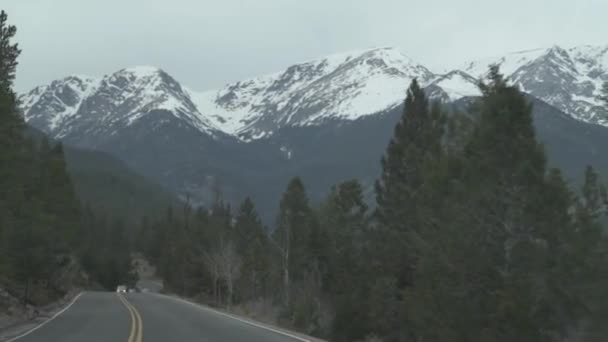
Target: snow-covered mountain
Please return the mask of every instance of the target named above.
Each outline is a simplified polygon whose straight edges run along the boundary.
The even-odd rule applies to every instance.
[[[479,95],[476,81],[486,73],[490,64],[500,64],[502,72],[525,91],[579,120],[608,126],[608,114],[597,99],[602,83],[608,81],[608,47],[582,46],[566,49],[555,46],[550,48],[527,51],[465,63],[461,67],[446,74],[436,74],[394,48],[382,48],[344,53],[293,65],[279,72],[230,84],[220,89],[199,92],[182,86],[164,71],[151,67],[139,67],[124,69],[99,79],[81,76],[71,76],[34,89],[21,97],[26,121],[56,138],[77,136],[81,139],[90,140],[97,136],[112,135],[159,110],[171,113],[173,117],[207,135],[231,135],[243,141],[250,141],[273,135],[282,128],[320,125],[329,121],[350,121],[378,113],[384,113],[402,103],[406,89],[413,78],[417,78],[433,99],[452,102],[464,97]]]
[[[210,121],[200,114],[188,95],[178,82],[162,70],[153,67],[142,66],[121,70],[98,79],[85,76],[70,76],[63,79],[54,81],[49,85],[37,87],[21,97],[22,107],[26,122],[58,139],[77,136],[88,142],[77,145],[95,146],[96,138],[115,135],[121,130],[133,125],[146,116],[157,111],[165,111],[170,113],[177,119],[190,125],[203,132],[212,135],[221,132]],[[160,127],[163,121],[158,121],[156,126]]]
[[[200,112],[214,120],[215,125],[222,128],[225,132],[247,139],[258,138],[271,134],[276,130],[286,126],[303,126],[320,124],[326,120],[352,120],[397,106],[403,101],[406,88],[414,77],[424,84],[428,84],[436,76],[425,67],[415,62],[397,50],[390,48],[377,49],[339,54],[316,60],[290,66],[284,71],[227,85],[222,89],[198,93],[193,91],[189,92]]]

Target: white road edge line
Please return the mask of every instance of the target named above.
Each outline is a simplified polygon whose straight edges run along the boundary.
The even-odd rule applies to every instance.
[[[160,294],[152,294],[154,295],[171,299],[188,304],[197,308],[213,312],[226,317],[231,318],[246,324],[263,329],[285,336],[289,337],[296,340],[304,342],[312,342],[312,341],[289,333],[260,324],[229,314],[216,310],[206,306],[188,301],[181,298]]]
[[[58,312],[53,315],[52,317],[26,332],[20,335],[6,341],[4,342],[12,342],[24,337],[41,328],[62,314],[70,308],[79,298],[84,292],[80,292],[68,305]]]

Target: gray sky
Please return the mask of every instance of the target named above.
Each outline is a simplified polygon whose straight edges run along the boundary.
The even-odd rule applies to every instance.
[[[439,70],[459,64],[464,61],[515,51],[554,45],[608,44],[608,0],[289,0],[2,0],[0,7],[8,12],[10,23],[18,26],[18,41],[23,50],[18,71],[17,90],[22,91],[70,74],[100,76],[128,66],[153,65],[161,67],[182,83],[196,90],[204,90],[219,87],[228,82],[279,70],[293,63],[337,52],[382,46],[395,46],[412,58],[433,70]]]

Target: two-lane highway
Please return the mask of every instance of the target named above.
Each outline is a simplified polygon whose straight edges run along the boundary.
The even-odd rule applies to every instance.
[[[66,310],[54,319],[38,329],[13,341],[18,342],[47,342],[51,341],[64,342],[115,342],[189,342],[193,341],[218,342],[282,342],[309,341],[304,338],[232,316],[174,298],[155,294],[130,294],[120,295],[113,293],[89,292],[83,294]]]

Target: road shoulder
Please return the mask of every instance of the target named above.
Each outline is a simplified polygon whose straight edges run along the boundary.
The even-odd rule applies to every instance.
[[[150,293],[150,295],[161,297],[180,302],[184,304],[193,306],[201,310],[212,312],[219,315],[236,320],[249,325],[266,330],[304,342],[326,342],[326,341],[282,328],[277,326],[262,322],[257,321],[253,319],[222,310],[214,308],[183,298],[173,295],[154,293]]]
[[[38,315],[32,318],[14,322],[12,324],[0,329],[0,342],[11,342],[27,335],[49,323],[71,307],[84,292],[75,292],[66,296],[61,300],[45,307],[40,309]]]

